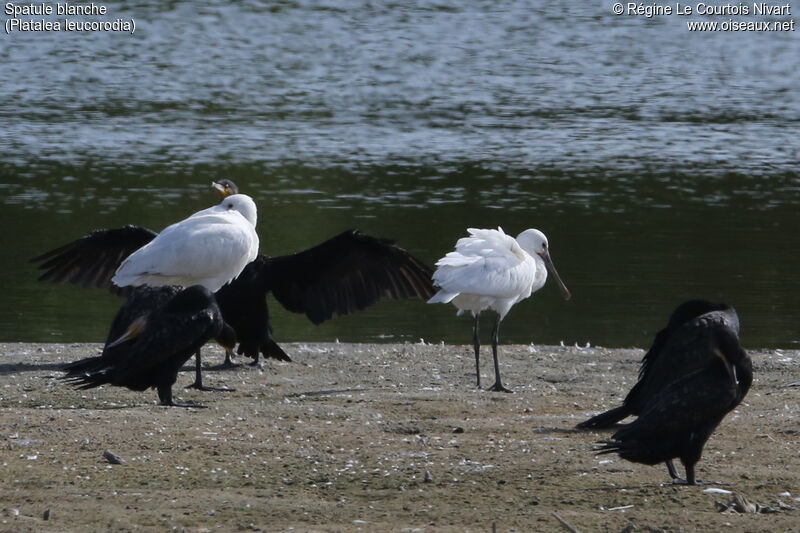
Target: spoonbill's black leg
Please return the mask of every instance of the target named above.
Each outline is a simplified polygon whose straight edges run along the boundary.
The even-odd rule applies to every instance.
[[[481,386],[481,377],[480,372],[479,353],[480,349],[479,330],[479,314],[475,312],[474,316],[473,339],[473,344],[475,355],[476,368],[477,380],[477,386],[480,390]]]
[[[496,380],[493,386],[488,389],[492,391],[505,392],[509,393],[514,392],[502,385],[499,366],[497,350],[499,339],[499,327],[501,320],[499,313],[498,315],[494,330],[492,334],[492,347]]]

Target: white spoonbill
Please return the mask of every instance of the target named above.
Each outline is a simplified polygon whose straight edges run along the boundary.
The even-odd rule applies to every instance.
[[[257,208],[252,199],[245,194],[235,194],[227,197],[218,205],[198,212],[183,220],[166,228],[151,241],[127,257],[120,265],[112,279],[113,284],[121,287],[128,286],[151,285],[155,286],[170,285],[187,286],[199,284],[214,292],[239,275],[246,265],[257,257],[259,241],[255,228],[257,220]]]
[[[436,263],[437,269],[433,275],[434,285],[440,289],[427,303],[453,303],[459,310],[458,314],[469,310],[474,316],[473,338],[476,364],[477,386],[482,387],[480,382],[478,319],[480,312],[491,308],[498,313],[492,336],[492,347],[496,380],[490,391],[512,392],[502,385],[498,361],[497,350],[500,323],[514,304],[526,298],[544,286],[549,268],[566,300],[570,300],[570,293],[560,278],[550,257],[547,237],[538,229],[527,229],[514,238],[506,234],[499,226],[497,230],[468,228],[469,237],[458,239],[455,251],[449,253]]]

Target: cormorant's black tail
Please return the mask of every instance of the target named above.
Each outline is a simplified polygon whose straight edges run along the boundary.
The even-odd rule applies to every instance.
[[[578,429],[594,429],[609,428],[613,426],[618,422],[631,414],[630,410],[627,406],[623,405],[622,406],[609,410],[580,423],[575,427]]]
[[[68,382],[72,385],[81,390],[91,389],[110,382],[110,378],[107,374],[106,363],[101,356],[96,356],[83,359],[69,364],[64,367],[66,375],[59,378]]]
[[[269,358],[287,362],[291,362],[292,360],[289,355],[285,353],[285,351],[272,339],[270,339],[261,346],[261,350],[265,358]]]
[[[616,453],[622,458],[627,460],[644,464],[653,465],[663,461],[663,457],[656,451],[655,455],[650,447],[636,439],[626,439],[622,439],[598,441],[593,449],[595,455],[600,455],[612,453]]]
[[[619,441],[607,440],[598,441],[593,449],[593,450],[596,455],[600,455],[617,452],[618,453],[623,450],[623,443]]]

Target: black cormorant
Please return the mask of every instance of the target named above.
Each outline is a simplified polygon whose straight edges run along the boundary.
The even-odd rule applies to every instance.
[[[666,327],[657,333],[652,345],[642,360],[638,381],[627,395],[621,406],[595,416],[577,425],[578,429],[590,429],[609,428],[628,416],[640,414],[643,407],[652,395],[657,392],[676,377],[684,374],[708,356],[702,348],[698,353],[695,336],[703,332],[693,327],[682,329],[683,325],[688,323],[703,324],[707,327],[715,325],[725,325],[738,334],[739,328],[738,316],[733,308],[724,303],[714,303],[704,300],[697,299],[687,301],[679,305],[673,312]],[[673,335],[679,330],[683,332],[673,340]]]
[[[392,241],[366,235],[357,230],[349,230],[297,254],[275,257],[259,256],[247,266],[239,277],[220,289],[216,295],[226,321],[236,330],[239,341],[238,353],[258,360],[260,354],[289,361],[288,357],[272,340],[266,296],[269,291],[283,307],[292,312],[305,314],[312,323],[319,324],[337,315],[343,315],[362,310],[382,299],[429,298],[433,293],[431,278],[432,270],[405,250],[394,245]]]
[[[233,329],[224,322],[213,293],[198,284],[184,289],[169,287],[146,287],[136,292],[142,299],[133,298],[122,308],[113,322],[107,342],[101,355],[84,359],[67,365],[65,379],[82,389],[89,389],[105,384],[120,386],[139,391],[152,387],[156,388],[161,406],[191,406],[174,403],[172,396],[172,386],[182,365],[209,340],[214,339],[228,349],[235,345],[236,339]],[[158,300],[164,300],[164,304],[144,314],[139,313],[152,307]],[[146,299],[147,305],[141,305]]]
[[[747,393],[752,382],[752,364],[748,354],[740,347],[736,331],[723,324],[701,324],[690,322],[677,330],[673,336],[687,336],[686,349],[691,349],[698,356],[696,363],[649,396],[642,406],[638,418],[631,423],[624,425],[614,433],[610,440],[602,441],[596,450],[599,454],[617,453],[625,460],[651,465],[666,461],[669,474],[675,483],[696,484],[695,467],[701,456],[703,446],[725,415],[736,407]],[[673,458],[679,458],[686,469],[686,480],[680,480],[673,463]]]

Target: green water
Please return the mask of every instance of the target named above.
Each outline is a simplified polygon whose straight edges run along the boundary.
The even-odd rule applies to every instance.
[[[755,347],[795,347],[800,334],[800,287],[797,271],[800,140],[800,74],[796,66],[800,41],[789,34],[689,34],[677,20],[647,21],[612,15],[606,6],[552,8],[546,2],[521,2],[499,7],[489,2],[381,5],[356,1],[331,4],[145,2],[108,4],[113,16],[136,18],[136,34],[13,34],[0,37],[3,82],[0,86],[0,190],[2,194],[0,262],[5,280],[0,313],[0,341],[101,341],[120,301],[105,292],[39,283],[27,259],[97,228],[136,223],[157,230],[215,202],[208,185],[215,178],[230,177],[258,202],[261,251],[274,256],[305,249],[349,227],[392,239],[431,265],[470,227],[502,227],[511,234],[536,226],[548,235],[554,260],[574,299],[566,303],[551,283],[510,312],[500,331],[504,342],[645,346],[679,301],[697,296],[727,301],[740,312],[744,345]],[[336,319],[317,327],[272,305],[277,340],[470,342],[470,323],[450,306],[388,301],[360,314]]]

